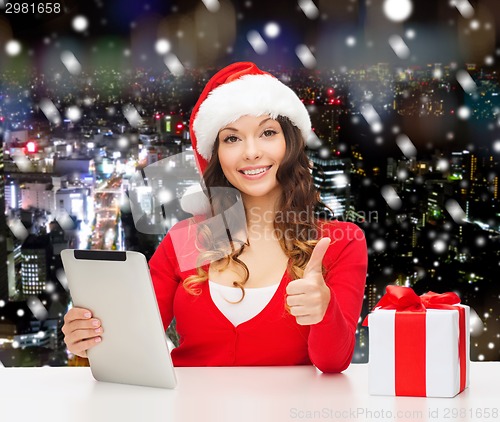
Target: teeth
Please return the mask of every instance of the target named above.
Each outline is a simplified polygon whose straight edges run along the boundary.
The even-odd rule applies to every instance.
[[[267,167],[264,168],[251,170],[245,170],[242,172],[246,175],[254,175],[259,174],[264,172],[269,168]]]

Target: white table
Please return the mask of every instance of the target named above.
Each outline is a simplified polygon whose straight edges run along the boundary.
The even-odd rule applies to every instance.
[[[0,368],[0,421],[98,422],[103,421],[117,422],[128,421],[148,422],[161,421],[217,422],[264,421],[382,421],[393,420],[418,422],[425,421],[500,421],[500,415],[491,418],[493,410],[500,411],[500,362],[472,362],[471,367],[471,383],[469,388],[454,398],[430,398],[370,396],[368,392],[368,364],[353,364],[342,374],[329,375],[321,374],[313,366],[281,367],[245,367],[177,368],[178,386],[173,390],[95,382],[89,368],[48,368]],[[485,418],[488,411],[491,417]]]

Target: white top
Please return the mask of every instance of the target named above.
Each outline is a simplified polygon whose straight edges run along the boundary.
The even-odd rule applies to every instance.
[[[242,292],[240,288],[222,285],[209,280],[209,289],[211,297],[214,303],[224,316],[235,326],[251,319],[261,312],[271,300],[278,288],[279,283],[268,286],[257,288],[249,288],[245,289],[245,296],[241,302],[237,302],[242,298]]]

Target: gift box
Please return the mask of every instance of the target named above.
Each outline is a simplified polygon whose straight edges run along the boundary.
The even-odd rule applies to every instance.
[[[369,393],[375,395],[416,396],[431,397],[453,397],[469,386],[470,341],[469,322],[470,307],[461,304],[458,296],[453,293],[438,294],[430,292],[418,297],[410,287],[387,286],[387,292],[368,316],[363,325],[369,325]]]

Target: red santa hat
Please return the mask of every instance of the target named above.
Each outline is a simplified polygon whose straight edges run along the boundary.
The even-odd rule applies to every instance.
[[[214,145],[220,129],[246,115],[258,116],[267,114],[274,118],[281,116],[287,117],[300,131],[305,144],[311,132],[311,123],[307,109],[295,93],[287,86],[272,75],[258,68],[253,62],[237,62],[226,67],[219,71],[208,81],[192,111],[190,122],[190,135],[197,164],[201,174],[203,174],[212,155]],[[203,204],[201,187],[194,187],[189,189],[181,200],[181,205],[184,210],[193,214],[205,213],[207,207]]]
[[[246,115],[258,116],[268,114],[273,118],[280,116],[287,117],[301,132],[305,143],[311,131],[310,118],[306,108],[302,102],[292,90],[272,75],[259,69],[253,62],[237,62],[226,67],[219,71],[209,80],[192,111],[190,123],[190,134],[199,170],[203,173],[212,155],[213,147],[220,129]]]

